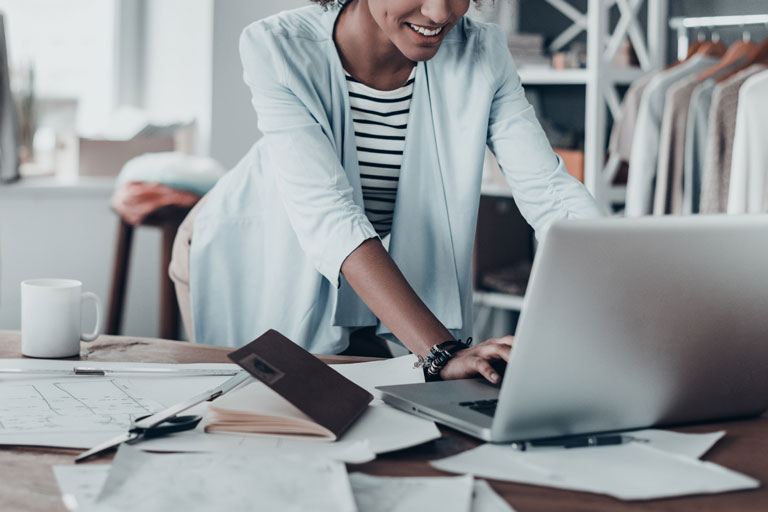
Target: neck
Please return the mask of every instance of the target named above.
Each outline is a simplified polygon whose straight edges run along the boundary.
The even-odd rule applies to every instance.
[[[382,30],[371,15],[367,0],[351,0],[339,15],[334,32],[334,40],[342,63],[347,72],[363,83],[376,89],[385,90],[396,89],[404,84],[415,63],[401,53]]]

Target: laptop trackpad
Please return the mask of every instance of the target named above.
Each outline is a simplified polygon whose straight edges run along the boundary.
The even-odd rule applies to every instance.
[[[469,403],[484,402],[495,402],[499,397],[500,386],[492,384],[484,379],[464,379],[458,380],[431,382],[420,384],[414,384],[378,387],[385,395],[385,401],[404,408],[409,404],[414,404],[433,411],[437,411],[454,416],[464,417],[465,419],[474,418],[482,423],[489,422],[492,412],[488,410],[481,414],[484,418],[476,416],[480,412],[469,407]],[[392,396],[395,400],[387,399]]]

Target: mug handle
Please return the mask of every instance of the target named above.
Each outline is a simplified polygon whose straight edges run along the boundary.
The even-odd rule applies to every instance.
[[[99,297],[94,292],[84,292],[81,297],[81,305],[90,300],[94,302],[96,309],[96,324],[94,330],[89,334],[81,334],[81,340],[87,342],[95,340],[100,335],[102,321],[101,302]]]

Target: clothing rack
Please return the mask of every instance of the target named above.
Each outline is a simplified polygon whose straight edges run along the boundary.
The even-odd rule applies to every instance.
[[[749,25],[768,25],[768,15],[757,14],[755,15],[711,16],[712,17],[674,17],[669,20],[669,26],[677,31],[677,47],[678,59],[682,60],[686,57],[689,45],[688,30],[694,28],[709,28],[730,26],[731,27],[743,27]]]

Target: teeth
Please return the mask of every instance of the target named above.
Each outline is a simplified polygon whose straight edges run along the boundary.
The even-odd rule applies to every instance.
[[[415,31],[425,36],[429,37],[434,36],[438,34],[442,31],[443,26],[433,30],[427,29],[423,27],[408,23],[409,27]]]

